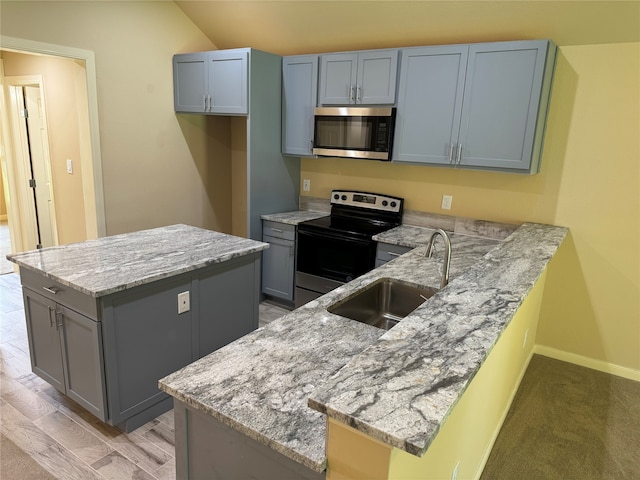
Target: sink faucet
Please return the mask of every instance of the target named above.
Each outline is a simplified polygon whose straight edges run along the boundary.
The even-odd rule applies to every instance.
[[[444,230],[440,229],[436,229],[431,236],[426,249],[425,253],[425,257],[431,258],[433,254],[434,246],[434,242],[436,235],[440,235],[443,239],[445,243],[445,254],[443,266],[443,274],[440,287],[441,289],[447,285],[449,278],[450,261],[451,253],[451,244],[450,239],[448,235]]]

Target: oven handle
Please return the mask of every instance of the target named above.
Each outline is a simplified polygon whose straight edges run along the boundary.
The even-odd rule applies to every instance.
[[[368,246],[376,242],[370,239],[358,239],[346,236],[342,234],[337,234],[328,232],[324,232],[308,231],[298,229],[298,242],[301,236],[312,238],[323,238],[342,241],[347,242],[353,244],[359,244]]]

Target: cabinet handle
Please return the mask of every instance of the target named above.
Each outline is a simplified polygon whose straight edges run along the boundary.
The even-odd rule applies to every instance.
[[[52,312],[56,309],[52,308],[54,307],[48,306],[49,316],[50,323],[50,327],[54,327],[55,326],[55,322],[53,317],[52,316]]]
[[[289,255],[291,258],[294,254],[294,247],[292,244],[289,249]]]
[[[213,98],[210,94],[209,99],[209,111],[212,111],[212,109],[214,105],[213,100]]]
[[[455,145],[452,142],[450,146],[449,160],[449,164],[451,164],[453,161],[453,154]]]
[[[350,88],[350,100],[351,102],[355,101],[354,92],[355,88],[354,85],[351,85]]]
[[[272,228],[272,231],[275,232],[279,233],[283,233],[283,230],[274,228]]]
[[[361,103],[361,88],[362,87],[358,86],[356,88],[356,103]]]
[[[394,252],[392,252],[388,251],[387,254],[394,257],[398,257],[402,255],[402,254]]]
[[[61,290],[60,288],[53,286],[49,287],[43,287],[44,290],[50,293],[55,294],[59,293]]]
[[[204,93],[203,96],[203,111],[207,112],[207,97]]]
[[[457,155],[457,159],[456,163],[459,165],[461,160],[462,144],[459,144],[458,147]]]

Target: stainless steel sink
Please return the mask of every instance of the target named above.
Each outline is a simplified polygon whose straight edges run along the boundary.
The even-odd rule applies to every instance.
[[[353,295],[331,305],[327,308],[329,312],[387,330],[391,328],[439,290],[428,287],[418,287],[395,280],[386,278],[378,280],[357,292]]]

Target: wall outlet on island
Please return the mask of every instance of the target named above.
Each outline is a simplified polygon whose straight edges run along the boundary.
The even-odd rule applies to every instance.
[[[310,179],[304,179],[303,182],[303,191],[307,191],[306,192],[310,191]]]
[[[190,309],[190,293],[191,292],[187,291],[178,294],[178,314],[184,313],[189,311]]]
[[[446,210],[450,210],[451,208],[452,202],[452,198],[454,198],[450,195],[443,195],[442,199],[441,208]]]

